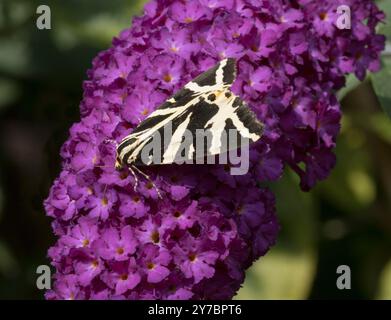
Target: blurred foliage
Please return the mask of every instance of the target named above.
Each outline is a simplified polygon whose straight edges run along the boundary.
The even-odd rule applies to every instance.
[[[330,177],[308,193],[301,192],[298,187],[297,178],[290,172],[286,172],[283,179],[271,186],[277,197],[277,210],[281,225],[281,230],[277,245],[248,271],[248,276],[237,298],[242,299],[297,299],[312,298],[316,299],[329,298],[347,299],[358,298],[372,298],[391,299],[391,268],[390,263],[391,249],[391,122],[379,106],[370,82],[366,81],[346,95],[341,104],[344,112],[341,131],[336,148],[337,164]],[[336,289],[337,267],[343,264],[350,266],[352,273],[352,289],[348,291]]]
[[[378,293],[376,297],[378,299],[391,299],[391,261],[390,261],[383,270],[382,273],[380,283],[380,287]]]
[[[376,74],[372,75],[372,80],[375,91],[382,106],[391,118],[391,93],[390,86],[389,82],[391,78],[391,24],[387,23],[380,26],[379,31],[387,37],[388,41],[386,49],[386,55],[383,56],[382,61],[382,70]],[[381,1],[379,4],[380,8],[385,12],[388,18],[388,22],[391,21],[391,1]]]
[[[37,266],[50,263],[46,257],[47,250],[54,242],[49,219],[45,216],[41,202],[47,196],[50,185],[59,172],[60,167],[59,150],[67,136],[70,125],[78,119],[78,106],[82,96],[82,82],[93,58],[101,51],[109,47],[112,37],[130,25],[131,16],[141,11],[143,3],[139,1],[115,0],[85,0],[45,1],[51,7],[52,21],[52,30],[37,30],[36,25],[36,8],[43,2],[34,0],[0,0],[0,198],[0,298],[42,298],[43,294],[35,286]]]
[[[54,178],[58,175],[60,167],[59,150],[67,136],[70,125],[78,119],[78,105],[82,96],[82,82],[94,56],[109,46],[112,37],[130,25],[130,17],[140,11],[144,1],[124,0],[84,0],[46,1],[52,12],[52,30],[39,30],[35,27],[36,9],[40,2],[35,0],[0,0],[0,268],[0,298],[42,298],[42,294],[35,286],[37,265],[49,264],[45,253],[54,240],[50,227],[50,219],[45,216],[42,203]],[[236,299],[376,298],[391,300],[391,122],[379,105],[391,112],[391,57],[386,55],[382,61],[387,67],[361,84],[353,77],[348,77],[346,88],[339,93],[344,113],[341,133],[336,150],[338,162],[330,177],[306,194],[299,189],[297,177],[287,169],[282,180],[269,185],[276,195],[281,230],[276,246],[248,270],[246,280]],[[342,264],[350,265],[352,272],[352,290],[341,291],[336,288],[336,268]],[[381,31],[390,36],[390,24],[381,27]],[[390,11],[391,4],[388,0],[379,3]]]

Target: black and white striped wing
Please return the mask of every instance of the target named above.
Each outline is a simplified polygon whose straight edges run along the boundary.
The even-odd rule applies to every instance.
[[[224,141],[224,133],[234,130],[248,143],[254,142],[261,137],[263,125],[258,121],[253,113],[243,101],[232,93],[229,89],[235,79],[236,71],[234,59],[225,59],[190,82],[182,89],[152,113],[136,127],[132,134],[124,138],[117,149],[118,158],[122,164],[131,165],[168,164],[176,162],[180,159],[186,158],[186,163],[190,163],[197,158],[221,154],[231,149]],[[198,128],[211,136],[205,139],[204,153],[200,155],[196,150]],[[156,135],[161,138],[160,153],[156,154],[156,149],[150,148],[147,162],[143,156]],[[191,132],[191,139],[185,139],[184,134]]]

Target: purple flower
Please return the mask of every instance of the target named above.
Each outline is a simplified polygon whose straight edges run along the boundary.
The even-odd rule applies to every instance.
[[[203,279],[207,279],[211,278],[214,274],[215,270],[214,265],[218,257],[218,253],[213,250],[203,249],[200,247],[200,243],[191,238],[189,235],[181,244],[174,247],[173,250],[174,256],[174,260],[176,264],[180,269],[183,273],[186,278],[193,278],[195,284],[199,283]]]
[[[146,68],[145,72],[148,79],[158,81],[160,88],[171,90],[174,86],[178,84],[180,80],[182,75],[183,65],[183,60],[177,57],[170,55],[166,55],[162,54],[152,58],[149,62],[149,67]]]
[[[193,297],[193,293],[189,290],[181,288],[180,288],[174,292],[175,293],[170,294],[165,298],[168,300],[188,300],[192,298]]]
[[[270,29],[266,29],[261,32],[252,32],[248,34],[244,40],[247,48],[247,53],[250,58],[256,60],[264,57],[267,58],[276,48],[275,44],[278,39],[279,35],[276,31]]]
[[[157,217],[150,217],[143,222],[139,227],[136,232],[137,237],[142,244],[151,244],[160,245],[164,235],[165,231],[168,227],[168,225],[164,224],[164,225],[159,222],[160,218],[159,216]]]
[[[102,275],[102,281],[106,283],[108,287],[112,289],[115,295],[118,296],[123,294],[129,290],[133,289],[141,282],[141,277],[137,270],[137,265],[135,259],[132,257],[127,261],[120,263],[112,263],[111,268],[107,269],[106,273]]]
[[[149,114],[153,111],[160,102],[164,100],[165,95],[158,91],[148,94],[146,88],[148,87],[148,83],[146,81],[145,86],[146,87],[139,90],[135,90],[129,95],[124,99],[123,107],[121,111],[122,117],[132,124],[137,124],[143,120]],[[167,73],[161,75],[163,79],[167,79],[172,76],[167,70]],[[170,80],[173,81],[173,79]]]
[[[145,274],[147,275],[147,282],[152,283],[156,283],[160,282],[167,277],[170,273],[168,266],[171,260],[171,257],[168,250],[164,249],[161,247],[151,244],[146,244],[143,249],[143,255],[141,259],[141,264]]]
[[[315,177],[319,177],[321,179],[325,179],[328,175],[331,169],[335,164],[336,160],[334,154],[327,152],[327,149],[323,149],[317,148],[318,149],[312,150],[311,154],[304,156],[303,160],[306,167],[306,171],[301,170],[300,168],[296,169],[301,177],[301,187],[305,190],[307,190],[315,185],[316,182]]]
[[[86,206],[89,210],[89,216],[93,218],[100,217],[103,221],[107,219],[113,207],[117,200],[117,194],[114,189],[109,189],[98,187],[92,191],[92,194],[88,196]]]
[[[80,290],[77,280],[77,276],[69,274],[59,277],[55,283],[53,290],[46,293],[46,298],[50,300],[55,299],[70,300],[74,300],[83,299],[84,297],[83,291]]]
[[[300,188],[308,190],[328,176],[336,161],[333,150],[340,127],[341,112],[335,93],[344,86],[346,74],[353,73],[362,80],[367,72],[380,69],[379,57],[384,45],[384,36],[376,35],[376,26],[385,17],[371,0],[346,0],[343,4],[350,6],[352,14],[351,30],[339,30],[335,24],[340,0],[292,1],[272,0],[152,0],[146,6],[144,15],[133,20],[131,28],[124,30],[114,39],[111,48],[97,55],[83,85],[84,93],[80,108],[81,120],[70,128],[69,137],[61,149],[63,170],[53,184],[45,204],[47,215],[54,219],[52,226],[58,241],[47,252],[56,271],[53,288],[46,293],[46,299],[231,299],[244,281],[245,271],[275,243],[278,231],[274,194],[258,183],[278,180],[288,166],[300,177]],[[166,165],[141,168],[153,182],[139,176],[139,187],[134,191],[135,178],[128,170],[114,170],[116,148],[109,140],[118,142],[135,128],[137,124],[185,84],[224,57],[235,57],[239,71],[232,90],[245,100],[265,126],[263,138],[250,147],[249,173],[242,176],[230,176],[230,165]],[[159,189],[164,199],[159,198],[153,184]]]
[[[58,180],[54,183],[49,196],[50,201],[45,201],[45,207],[48,215],[52,217],[57,217],[61,216],[61,220],[67,220],[71,219],[76,212],[76,201],[71,196],[68,191],[69,185],[73,184],[75,177],[70,175],[65,171],[63,171],[60,176]]]
[[[235,4],[234,0],[227,0],[223,1],[219,0],[200,0],[200,2],[202,5],[211,9],[215,9],[222,8],[229,10],[233,8],[234,2]]]
[[[167,215],[163,218],[164,220],[162,224],[163,225],[167,226],[167,228],[175,229],[176,227],[180,229],[186,230],[190,228],[195,224],[196,218],[199,213],[197,209],[197,205],[198,205],[197,201],[193,201],[190,205],[183,204],[179,204],[174,207],[168,209]]]
[[[119,212],[125,219],[125,217],[129,217],[140,218],[144,216],[148,213],[148,205],[146,204],[144,199],[139,195],[132,192],[127,192],[129,193],[121,193],[119,194],[120,202]]]
[[[308,44],[306,41],[306,36],[304,32],[299,32],[295,33],[292,33],[289,38],[289,44],[290,52],[293,56],[302,54],[308,50]]]
[[[200,44],[192,40],[192,36],[189,32],[189,30],[183,29],[179,29],[174,33],[170,32],[166,29],[162,29],[160,33],[160,39],[152,39],[152,42],[155,48],[163,49],[168,53],[172,54],[173,53],[187,60],[196,52],[200,49]]]
[[[317,11],[317,13],[315,17],[314,18],[314,22],[313,24],[316,31],[319,35],[320,36],[325,36],[331,38],[334,34],[334,33],[337,29],[336,25],[336,20],[338,16],[335,11],[335,8],[330,8],[329,10],[325,9],[321,11]]]
[[[247,88],[246,88],[249,93],[251,94],[251,93],[255,96],[257,95],[255,94],[263,93],[269,90],[272,82],[271,80],[272,73],[269,67],[263,66],[262,66],[251,72],[249,78],[249,83]]]
[[[173,3],[170,9],[171,17],[174,21],[181,23],[188,24],[197,21],[201,18],[205,16],[209,11],[208,9],[197,2],[192,2],[187,4],[187,5],[177,1]]]
[[[64,235],[61,240],[64,245],[70,248],[90,248],[92,243],[97,240],[99,236],[97,222],[96,220],[88,219],[83,217],[79,219],[79,223],[72,228],[69,229],[69,234]]]
[[[302,11],[295,9],[291,8],[286,11],[282,12],[280,16],[280,20],[282,23],[282,28],[286,29],[294,27],[299,27],[303,24],[301,22],[303,19],[304,15]]]
[[[117,229],[113,228],[106,229],[102,235],[101,240],[97,246],[97,251],[99,252],[100,256],[107,260],[112,260],[121,261],[128,260],[130,255],[131,255],[136,251],[137,243],[133,232],[130,226],[125,226],[119,232]]]
[[[220,59],[224,59],[228,57],[238,58],[243,55],[243,46],[237,43],[233,43],[224,39],[216,39],[214,38],[209,40],[213,42],[213,46],[211,45],[205,48],[205,50],[209,52],[213,55],[217,55]]]
[[[101,273],[103,267],[103,263],[100,259],[93,256],[88,256],[83,259],[80,259],[76,261],[74,266],[75,272],[78,276],[78,282],[82,286],[88,286],[95,277]]]
[[[121,52],[118,52],[113,55],[107,57],[107,59],[103,60],[104,66],[99,67],[92,71],[94,76],[101,85],[106,86],[111,84],[119,78],[127,79],[126,78],[132,69],[133,64],[135,61],[135,59],[128,56]]]

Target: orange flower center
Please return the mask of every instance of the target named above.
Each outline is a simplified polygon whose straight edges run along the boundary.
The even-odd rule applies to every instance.
[[[159,243],[160,239],[160,235],[159,235],[158,231],[153,231],[151,235],[151,239],[153,243]]]
[[[165,76],[164,74],[163,80],[168,83],[172,81],[172,76],[170,74],[166,74]]]
[[[149,190],[151,190],[153,187],[152,181],[151,183],[150,181],[146,184],[146,188]]]
[[[252,45],[251,48],[252,51],[254,52],[258,52],[259,50],[259,49],[256,45]]]
[[[323,12],[319,14],[319,18],[322,20],[326,20],[327,18],[327,13],[325,12]]]
[[[151,262],[147,264],[147,268],[150,270],[154,269],[155,265]]]
[[[104,198],[102,198],[101,202],[103,206],[107,206],[108,204],[108,200],[105,196]]]
[[[120,280],[124,281],[128,279],[128,275],[127,274],[123,274],[121,275],[120,276]]]
[[[192,254],[188,254],[190,255],[188,256],[190,261],[193,262],[195,261],[197,257],[196,256],[193,252]]]
[[[99,264],[100,263],[96,260],[92,261],[91,265],[93,268],[97,268]]]

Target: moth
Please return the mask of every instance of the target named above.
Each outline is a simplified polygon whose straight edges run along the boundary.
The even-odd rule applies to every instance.
[[[205,147],[203,156],[210,156],[217,155],[229,151],[229,146],[220,142],[224,132],[234,128],[240,136],[250,143],[254,142],[262,137],[263,125],[242,99],[234,94],[230,89],[236,77],[236,59],[228,58],[223,60],[191,81],[154,111],[135,128],[131,134],[123,138],[116,150],[116,162],[115,167],[119,170],[127,166],[133,174],[132,168],[141,173],[137,167],[141,166],[159,164],[170,164],[175,163],[179,156],[185,157],[187,163],[198,160],[195,150],[196,138],[188,144],[187,153],[183,154],[181,147],[183,143],[183,134],[186,129],[196,137],[198,130],[208,130],[211,134],[210,142]],[[142,157],[143,151],[158,133],[166,143],[162,143],[159,152],[158,161],[151,161],[156,158],[152,151],[147,160]],[[169,124],[171,128],[171,134],[168,138],[165,129]]]

